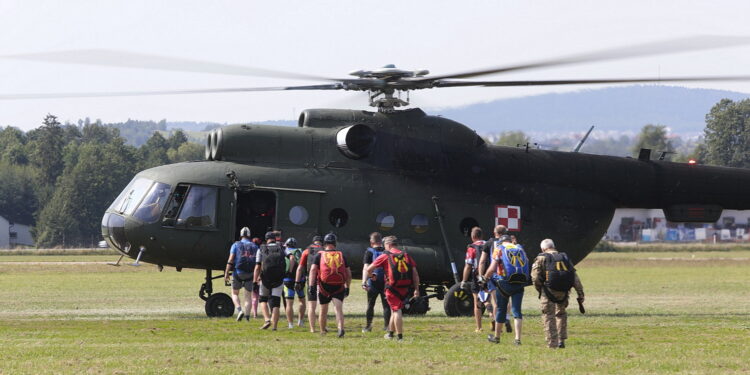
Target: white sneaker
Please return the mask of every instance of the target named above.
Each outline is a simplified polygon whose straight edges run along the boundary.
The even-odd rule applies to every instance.
[[[244,312],[240,310],[237,313],[236,321],[241,321],[244,316]]]
[[[297,324],[299,327],[303,327],[304,323],[303,320],[298,320]]]
[[[292,329],[294,328],[294,324],[292,323],[288,323],[288,329]]]

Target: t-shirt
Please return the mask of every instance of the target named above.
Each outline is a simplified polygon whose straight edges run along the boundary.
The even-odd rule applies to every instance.
[[[390,267],[389,257],[388,253],[395,255],[401,254],[403,252],[396,248],[392,248],[389,250],[387,252],[379,256],[372,264],[376,267],[382,267],[386,270],[388,269],[384,267]],[[406,253],[405,260],[412,268],[416,267],[416,263],[414,261],[412,257],[407,254]],[[388,272],[386,272],[386,280],[388,277]]]
[[[230,254],[234,254],[234,267],[233,276],[236,277],[238,276],[238,268],[241,255],[241,246],[236,242],[232,244],[230,250]],[[239,242],[241,242],[246,249],[257,255],[258,247],[252,242],[246,238],[242,238]]]

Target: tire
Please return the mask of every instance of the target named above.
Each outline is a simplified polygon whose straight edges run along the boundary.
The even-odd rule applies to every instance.
[[[450,317],[467,316],[473,316],[473,311],[474,307],[473,302],[473,297],[472,292],[461,289],[459,284],[454,284],[447,292],[444,299],[444,308],[446,315]]]
[[[206,300],[205,307],[205,311],[208,317],[216,317],[227,318],[232,316],[234,312],[234,306],[232,300],[230,296],[224,293],[216,293],[209,296]]]

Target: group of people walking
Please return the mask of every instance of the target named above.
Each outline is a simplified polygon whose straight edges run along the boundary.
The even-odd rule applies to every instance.
[[[567,309],[570,289],[575,288],[579,303],[583,304],[584,296],[582,285],[573,265],[565,253],[558,252],[552,240],[547,238],[540,243],[541,252],[531,265],[522,245],[517,243],[515,236],[508,235],[506,226],[499,225],[494,228],[494,237],[484,241],[482,229],[478,227],[471,228],[471,236],[472,242],[467,248],[461,289],[472,292],[473,297],[476,332],[482,332],[482,319],[484,310],[488,310],[492,317],[491,332],[486,339],[492,343],[499,343],[503,327],[509,332],[514,332],[514,345],[521,345],[521,338],[523,315],[521,310],[525,287],[533,284],[539,294],[547,344],[551,348],[564,348],[567,337]],[[509,308],[513,318],[513,325],[510,324]]]
[[[350,291],[352,272],[342,251],[336,250],[337,238],[334,233],[314,237],[312,243],[302,251],[293,237],[282,244],[281,232],[269,232],[265,234],[265,242],[250,238],[250,230],[246,227],[241,230],[241,239],[232,245],[225,272],[225,281],[232,284],[232,296],[238,321],[256,316],[258,305],[265,321],[260,328],[277,330],[280,306],[284,303],[288,328],[294,328],[294,303],[296,298],[298,302],[297,326],[303,327],[306,313],[310,332],[327,335],[328,304],[333,303],[338,337],[345,336],[343,304]],[[523,316],[521,308],[525,287],[532,285],[538,290],[547,344],[551,348],[564,348],[567,337],[567,309],[570,289],[575,289],[581,305],[584,297],[582,285],[573,265],[565,253],[557,251],[551,238],[540,243],[541,252],[531,265],[522,245],[518,244],[515,237],[508,235],[506,227],[499,225],[494,228],[494,237],[484,241],[482,229],[477,227],[471,229],[471,243],[467,248],[461,288],[473,295],[476,332],[482,332],[483,311],[488,310],[492,318],[492,329],[486,340],[492,343],[499,343],[503,327],[508,332],[515,332],[514,345],[521,345],[521,337]],[[375,231],[369,238],[370,245],[364,253],[361,288],[367,293],[366,323],[362,333],[372,332],[375,306],[379,297],[383,310],[385,339],[403,340],[403,311],[410,298],[419,297],[420,281],[416,263],[412,257],[398,248],[398,239],[394,236],[383,237]],[[245,297],[241,303],[240,293],[244,290]]]
[[[232,299],[235,306],[237,320],[250,319],[251,310],[256,317],[257,310],[251,308],[254,290],[258,292],[258,303],[264,318],[263,329],[277,330],[280,306],[285,303],[288,328],[294,328],[294,301],[296,297],[299,302],[297,326],[303,326],[306,310],[310,332],[316,332],[316,321],[321,334],[327,334],[328,305],[333,303],[338,337],[345,336],[343,305],[345,299],[349,294],[352,278],[351,270],[344,253],[336,249],[337,238],[334,233],[314,237],[312,244],[302,251],[294,238],[288,238],[282,247],[280,232],[269,232],[265,234],[265,243],[258,244],[250,238],[250,230],[246,227],[241,229],[241,239],[232,245],[225,272],[225,282],[232,285]],[[394,236],[383,237],[378,233],[371,233],[370,246],[366,251],[362,286],[368,293],[367,325],[362,332],[371,332],[375,301],[380,296],[384,308],[386,339],[403,340],[403,311],[405,303],[409,298],[419,296],[419,277],[415,261],[406,253],[398,249],[398,239]],[[240,293],[244,290],[245,297],[241,303]],[[316,312],[320,304],[320,314]]]

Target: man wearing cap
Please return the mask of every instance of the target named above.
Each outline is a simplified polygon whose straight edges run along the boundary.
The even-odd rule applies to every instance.
[[[312,263],[310,274],[310,286],[318,285],[318,301],[321,307],[319,322],[321,334],[327,333],[326,325],[327,321],[328,303],[333,302],[334,306],[339,338],[343,337],[345,333],[344,325],[343,302],[344,298],[348,296],[350,284],[352,279],[351,270],[347,263],[346,259],[341,251],[336,250],[337,239],[335,234],[331,233],[324,236],[323,241],[324,249],[316,254]]]
[[[259,295],[260,293],[260,304],[264,317],[265,321],[261,329],[266,329],[273,325],[273,330],[276,331],[279,318],[279,308],[281,304],[281,298],[283,291],[283,280],[286,264],[284,252],[280,245],[276,241],[276,236],[274,232],[267,232],[265,236],[267,242],[259,247],[256,257],[256,265],[254,274],[255,282],[260,282]]]
[[[306,248],[302,253],[299,262],[296,273],[295,285],[294,288],[299,292],[304,292],[306,277],[309,275],[313,260],[316,254],[323,249],[322,245],[323,237],[317,235],[313,237],[313,243]],[[308,307],[307,311],[310,330],[313,334],[315,332],[317,312],[317,288],[310,286],[313,284],[308,282]]]
[[[232,286],[232,300],[236,309],[237,315],[237,321],[239,321],[244,317],[249,321],[253,289],[254,287],[252,270],[255,268],[257,247],[254,243],[250,241],[250,229],[247,227],[243,227],[240,232],[241,239],[231,246],[224,277],[225,283],[229,283],[230,279],[230,271],[232,276],[231,284]],[[244,303],[241,305],[239,293],[241,289],[245,289],[244,296]],[[248,268],[251,272],[247,272]]]

